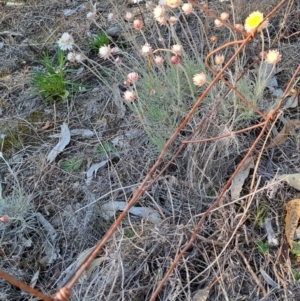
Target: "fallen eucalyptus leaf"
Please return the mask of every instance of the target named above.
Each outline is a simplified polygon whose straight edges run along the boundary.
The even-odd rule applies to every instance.
[[[84,138],[90,138],[96,134],[92,131],[87,129],[73,129],[71,130],[70,131],[71,136],[74,136],[79,135],[83,137]]]
[[[109,220],[110,218],[114,216],[117,211],[122,211],[126,208],[127,203],[123,201],[111,201],[102,205],[101,210],[101,215],[105,220]],[[158,223],[161,222],[161,218],[158,212],[157,211],[150,208],[144,207],[133,207],[129,209],[129,213],[146,218],[150,221],[154,223]]]
[[[300,217],[300,199],[294,199],[290,201],[289,201],[286,206],[285,228],[285,233],[286,237],[291,249],[293,249],[293,239]]]
[[[279,133],[273,140],[266,148],[271,148],[284,144],[285,140],[286,142],[287,137],[290,133],[293,130],[297,127],[300,126],[300,120],[291,120],[287,122]]]
[[[34,288],[39,277],[39,275],[40,271],[38,270],[33,276],[30,282],[30,287]]]
[[[108,161],[109,160],[105,160],[101,162],[100,163],[94,164],[88,169],[87,173],[87,177],[86,184],[89,185],[91,183],[94,172],[96,174],[99,169],[107,165]]]
[[[286,174],[278,176],[277,175],[277,179],[281,181],[285,181],[291,186],[298,190],[300,190],[300,173],[296,173],[294,174]]]
[[[260,271],[265,281],[271,286],[275,288],[278,288],[279,286],[276,282],[272,280],[270,276],[261,268],[260,267]]]
[[[60,140],[57,144],[50,152],[47,157],[47,159],[48,163],[52,163],[54,161],[58,154],[62,152],[69,143],[70,141],[70,132],[67,124],[65,123],[62,124],[61,129]]]
[[[233,179],[232,182],[230,189],[231,191],[231,198],[234,199],[238,199],[240,196],[244,182],[247,178],[249,174],[250,170],[250,169],[254,167],[254,162],[252,157],[248,157],[239,171]]]

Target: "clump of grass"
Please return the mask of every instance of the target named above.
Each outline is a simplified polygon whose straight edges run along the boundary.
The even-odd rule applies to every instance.
[[[99,32],[94,38],[92,42],[90,43],[90,47],[93,52],[98,52],[100,47],[110,44],[110,40],[106,33],[104,32]]]
[[[40,95],[45,103],[46,102],[57,100],[61,100],[65,102],[68,98],[71,95],[75,92],[80,90],[81,85],[67,79],[67,74],[76,71],[71,69],[66,69],[66,60],[63,50],[58,49],[52,60],[47,52],[45,53],[42,59],[39,61],[43,68],[33,68],[31,72],[30,85],[34,90],[33,94]]]
[[[65,162],[64,162],[60,165],[61,169],[62,169],[69,172],[74,172],[74,171],[78,172],[80,169],[81,164],[81,160],[76,157],[76,156],[72,158]]]

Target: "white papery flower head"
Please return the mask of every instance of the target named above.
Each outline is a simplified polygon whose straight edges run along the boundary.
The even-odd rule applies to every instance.
[[[177,55],[181,55],[183,50],[182,45],[176,44],[174,45],[173,45],[171,49],[173,53]]]
[[[269,50],[267,54],[266,53],[266,57],[265,59],[267,63],[275,65],[276,64],[281,60],[282,56],[279,52],[278,50]]]
[[[192,4],[190,3],[184,3],[182,7],[182,10],[185,15],[188,15],[192,13],[193,9]]]
[[[88,20],[92,20],[95,19],[96,13],[97,12],[89,12],[86,16]]]
[[[147,43],[143,45],[141,50],[141,54],[144,56],[147,56],[151,54],[152,52],[152,48],[150,44],[148,43]]]
[[[206,76],[203,72],[201,73],[195,74],[193,78],[193,83],[197,86],[201,86],[205,84],[206,80]]]
[[[155,64],[158,66],[159,66],[163,65],[164,61],[164,58],[161,56],[155,56],[154,59]]]
[[[114,20],[115,16],[115,14],[113,13],[109,13],[107,17],[107,18],[109,22],[113,20]]]
[[[108,59],[111,55],[111,50],[110,45],[105,45],[101,47],[100,46],[99,53],[100,57],[104,59]]]
[[[74,42],[74,40],[72,36],[69,33],[65,32],[58,41],[58,45],[61,50],[72,50]]]
[[[134,72],[132,72],[128,74],[126,80],[127,82],[132,83],[136,83],[138,79],[138,73]]]
[[[165,16],[165,12],[166,12],[164,7],[160,5],[159,5],[155,7],[153,13],[154,13],[154,17],[157,21],[158,18],[161,18]]]
[[[135,98],[135,92],[131,90],[126,90],[123,95],[124,99],[128,102],[133,102]]]

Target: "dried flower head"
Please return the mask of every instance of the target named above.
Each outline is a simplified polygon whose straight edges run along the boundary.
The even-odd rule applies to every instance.
[[[265,59],[267,63],[275,65],[276,64],[281,60],[281,55],[278,50],[269,50],[267,54]]]
[[[76,53],[74,52],[69,52],[67,55],[67,60],[69,60],[71,62],[75,62],[76,60]]]
[[[180,57],[176,55],[174,56],[172,56],[170,60],[172,65],[178,65],[180,62]]]
[[[229,16],[229,13],[225,12],[223,12],[222,14],[221,12],[220,18],[225,21],[228,20]]]
[[[147,43],[143,45],[141,50],[141,54],[144,56],[147,56],[151,54],[152,52],[152,48],[150,44],[148,43]]]
[[[141,30],[143,26],[143,21],[139,19],[135,19],[137,20],[134,20],[133,24],[133,28],[136,30]]]
[[[128,102],[133,102],[135,98],[135,92],[131,90],[126,90],[123,95],[124,99]]]
[[[257,29],[258,32],[262,30],[267,27],[268,23],[268,21],[267,20],[263,22],[264,16],[263,18],[263,13],[257,11],[250,14],[245,21],[245,30],[250,33],[251,32],[255,31]]]
[[[216,36],[212,36],[210,39],[211,42],[214,43],[217,41],[217,37]]]
[[[164,61],[163,57],[161,56],[155,56],[154,59],[155,64],[158,66],[159,66],[163,65]]]
[[[108,59],[111,55],[111,50],[110,45],[105,45],[101,47],[100,46],[99,53],[100,57],[104,59]]]
[[[111,49],[111,54],[113,55],[117,54],[121,52],[121,49],[118,47],[116,46]]]
[[[165,8],[163,6],[159,5],[155,7],[153,13],[154,13],[154,17],[157,21],[158,18],[161,18],[165,16]]]
[[[113,13],[109,13],[107,17],[108,21],[110,22],[114,20],[115,18],[115,14]]]
[[[79,61],[79,63],[84,61],[84,55],[80,53],[76,54],[76,57],[75,58],[78,63]]]
[[[206,82],[206,76],[203,72],[201,73],[195,74],[193,78],[193,83],[197,86],[201,86],[205,84]]]
[[[215,26],[218,27],[222,27],[223,25],[223,24],[220,20],[216,19],[214,21]]]
[[[214,59],[216,65],[222,65],[225,59],[225,56],[223,55],[216,55]]]
[[[235,24],[235,28],[236,28],[241,31],[245,30],[244,29],[244,26],[243,25],[238,23],[239,24]]]
[[[132,72],[128,74],[126,80],[126,81],[130,83],[134,83],[137,82],[138,78],[138,73],[134,72]]]
[[[89,12],[86,16],[86,17],[88,20],[92,20],[95,19],[96,15],[96,12]]]
[[[174,54],[177,55],[181,55],[183,50],[182,45],[176,44],[174,45],[173,45],[171,49]]]
[[[131,21],[133,19],[134,15],[130,12],[126,12],[124,18],[126,21]]]
[[[58,41],[58,45],[61,50],[72,50],[74,42],[73,37],[68,33],[66,31]]]
[[[160,17],[155,20],[159,23],[159,25],[163,26],[161,25],[166,25],[167,21],[167,17],[165,16],[161,17]]]
[[[180,6],[181,2],[181,0],[166,0],[166,3],[169,7],[174,8],[178,8]]]
[[[191,3],[184,3],[182,7],[182,10],[185,15],[188,15],[192,13],[193,9],[193,7]]]
[[[178,20],[175,16],[171,16],[169,19],[169,23],[172,25],[175,25],[176,24]]]
[[[115,59],[115,63],[118,65],[120,65],[122,61],[120,57],[118,57]]]

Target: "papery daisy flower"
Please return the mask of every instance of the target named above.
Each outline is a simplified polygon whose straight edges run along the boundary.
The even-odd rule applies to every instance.
[[[185,15],[188,15],[192,13],[193,9],[192,4],[190,3],[184,3],[182,7],[182,10]]]
[[[143,45],[141,50],[141,54],[144,56],[147,56],[151,54],[152,52],[152,48],[150,44],[148,43],[147,43]]]
[[[138,19],[136,20],[134,20],[133,24],[133,28],[136,30],[141,30],[143,26],[143,21]]]
[[[135,98],[135,92],[131,90],[126,90],[123,95],[124,99],[128,102],[133,102]]]
[[[58,41],[58,45],[61,50],[72,50],[74,42],[74,40],[72,36],[69,33],[65,32]]]
[[[265,59],[267,63],[275,65],[276,64],[281,60],[281,55],[278,50],[269,50],[267,54]]]
[[[74,52],[69,52],[67,55],[67,60],[69,60],[71,62],[75,62],[76,60],[76,53]]]
[[[171,49],[174,54],[177,55],[181,55],[183,50],[182,45],[176,44],[174,45],[173,45]]]
[[[165,15],[165,8],[163,6],[159,5],[155,7],[153,12],[155,20],[156,19],[166,16]]]
[[[134,83],[137,82],[138,78],[138,73],[134,72],[132,72],[128,74],[126,80],[126,81],[130,83]]]
[[[245,30],[248,32],[252,32],[256,30],[256,28],[258,32],[262,30],[267,27],[268,23],[268,21],[267,20],[262,23],[262,22],[264,18],[262,13],[258,11],[257,11],[250,14],[245,21]]]
[[[181,0],[166,0],[166,4],[170,7],[172,8],[176,8],[180,6],[181,2]]]
[[[104,59],[108,59],[109,58],[111,54],[111,50],[110,45],[105,45],[101,47],[100,46],[99,53],[100,57]]]
[[[206,76],[203,72],[201,73],[195,74],[193,78],[193,83],[197,86],[201,86],[205,84],[206,82]]]

